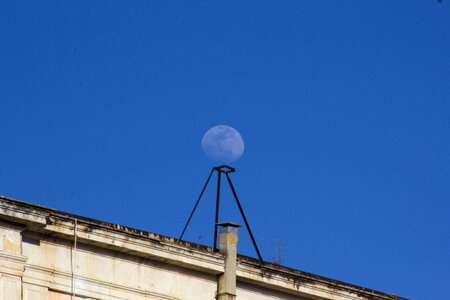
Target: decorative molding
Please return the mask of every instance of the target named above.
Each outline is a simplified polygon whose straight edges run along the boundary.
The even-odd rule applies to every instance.
[[[204,274],[215,275],[221,274],[224,269],[224,257],[219,253],[215,252],[209,247],[176,240],[172,238],[118,225],[56,211],[56,210],[19,201],[0,196],[0,219],[9,222],[25,227],[31,235],[35,233],[64,240],[73,243],[75,234],[80,244],[86,244],[124,254],[151,259],[189,270],[199,271]],[[260,265],[257,260],[238,255],[237,277],[239,281],[253,285],[313,299],[356,300],[366,299],[377,300],[406,300],[399,297],[297,270],[275,265],[268,264]],[[59,272],[45,267],[25,264],[24,279],[28,282],[70,292],[71,286],[72,273]],[[104,287],[111,291],[133,293],[140,296],[152,297],[156,299],[177,300],[177,298],[157,294],[153,295],[145,290],[121,286],[93,279],[76,276],[76,278],[98,288]],[[14,271],[19,272],[28,259],[24,256],[0,253],[0,266],[8,272]],[[111,295],[104,292],[98,292],[105,299],[111,299]],[[75,219],[78,224],[75,231]]]
[[[81,276],[75,276],[75,295],[85,297],[93,297],[97,299],[123,299],[112,295],[126,294],[130,297],[133,293],[136,297],[144,297],[144,299],[150,298],[160,300],[182,300],[179,298],[167,295],[150,291],[143,289],[133,288],[108,282]],[[72,288],[71,284],[72,280],[72,274],[68,272],[64,272],[41,266],[25,264],[25,270],[23,278],[24,283],[32,284],[46,287],[51,290],[58,291],[69,294],[72,292]],[[76,286],[80,281],[85,287]]]
[[[24,269],[24,265],[27,260],[27,257],[9,252],[4,251],[0,251],[0,273],[15,276],[22,276]]]

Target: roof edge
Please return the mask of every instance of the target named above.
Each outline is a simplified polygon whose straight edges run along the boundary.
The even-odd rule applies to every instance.
[[[409,300],[393,294],[386,293],[341,281],[322,276],[296,269],[281,265],[269,263],[265,261],[262,266],[259,260],[255,258],[239,254],[237,259],[241,264],[246,265],[252,268],[259,269],[264,272],[268,272],[302,282],[306,281],[311,282],[319,283],[333,289],[346,291],[361,296],[372,297],[368,299],[393,300]],[[215,253],[214,249],[208,246],[183,240],[179,240],[172,237],[142,230],[130,227],[99,220],[74,214],[56,210],[56,209],[4,196],[0,196],[0,201],[10,203],[21,207],[42,211],[58,217],[70,219],[76,219],[97,227],[106,229],[140,238],[147,239],[158,240],[165,243],[170,243],[207,253]]]

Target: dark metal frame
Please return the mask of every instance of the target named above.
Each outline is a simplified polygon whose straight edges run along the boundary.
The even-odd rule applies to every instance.
[[[243,209],[229,175],[229,173],[232,173],[236,171],[235,169],[231,167],[226,165],[221,165],[223,166],[213,167],[198,197],[193,209],[181,234],[179,241],[181,241],[191,220],[200,201],[209,182],[214,171],[218,172],[217,173],[217,185],[216,202],[215,213],[214,236],[214,240],[213,247],[214,251],[217,251],[217,231],[219,219],[220,193],[221,187],[221,174],[225,174],[227,180],[244,222],[260,262],[262,266],[263,260],[253,235],[246,217],[244,213]]]

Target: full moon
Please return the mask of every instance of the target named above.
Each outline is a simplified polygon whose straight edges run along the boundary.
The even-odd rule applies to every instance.
[[[244,143],[242,138],[240,134],[237,130],[232,127],[225,125],[219,125],[209,129],[204,135],[202,139],[201,144],[203,150],[207,157],[214,161],[225,164],[230,163],[239,159],[242,155],[244,151]]]

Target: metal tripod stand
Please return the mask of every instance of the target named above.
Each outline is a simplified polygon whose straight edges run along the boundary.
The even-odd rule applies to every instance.
[[[217,233],[219,213],[220,199],[221,180],[221,176],[223,173],[226,177],[231,190],[240,212],[254,247],[259,259],[261,265],[263,264],[263,260],[249,225],[240,202],[234,187],[228,173],[232,173],[236,171],[235,169],[231,167],[226,165],[221,165],[223,166],[213,167],[207,179],[195,204],[193,209],[183,230],[179,239],[182,240],[185,232],[193,216],[198,205],[209,182],[215,170],[217,173],[217,183],[216,204],[215,213],[214,236],[214,242],[213,247],[214,251],[217,251]]]

